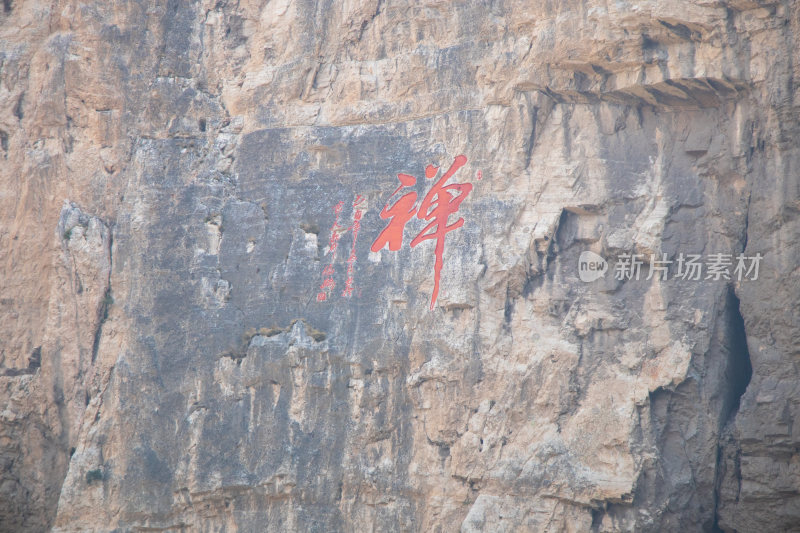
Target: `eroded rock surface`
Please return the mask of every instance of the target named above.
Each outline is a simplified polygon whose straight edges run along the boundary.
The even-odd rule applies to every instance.
[[[256,1],[130,2],[4,1],[0,15],[0,316],[4,325],[0,338],[0,530],[43,531],[787,531],[800,525],[799,322],[800,146],[797,55],[800,8],[796,2],[333,2]],[[462,153],[468,159],[449,181],[473,186],[450,223],[463,216],[464,225],[447,234],[438,297],[433,310],[435,242],[409,246],[427,222],[411,219],[400,251],[369,249],[387,223],[380,215],[403,173],[417,177],[411,188],[421,201],[435,180],[425,178],[428,164],[445,171]],[[687,255],[729,254],[762,257],[758,278],[679,280],[675,262]],[[639,279],[616,280],[613,266],[632,252],[673,261],[666,280],[644,265]],[[588,283],[579,279],[578,258],[586,250],[601,255],[612,265],[604,277]],[[318,297],[330,263],[336,287]]]

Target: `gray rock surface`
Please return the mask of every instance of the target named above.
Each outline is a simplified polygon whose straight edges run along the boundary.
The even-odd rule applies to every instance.
[[[800,7],[796,2],[386,2],[230,1],[156,2],[6,0],[0,9],[0,224],[0,531],[800,531],[800,438],[797,361],[800,354],[800,162],[797,55]],[[460,154],[467,160],[448,182],[473,186],[447,222],[464,224],[446,234],[440,284],[434,307],[435,241],[410,244],[428,222],[411,218],[400,250],[370,250],[388,221],[380,217],[402,174],[415,175],[419,201],[434,185],[425,168],[434,164],[442,175]],[[687,255],[730,254],[732,279],[679,279],[676,262]],[[672,260],[667,280],[644,264],[639,279],[616,279],[616,267],[630,253]],[[608,259],[609,270],[595,282],[580,281],[579,258],[586,250]],[[737,255],[762,256],[757,277],[733,274]],[[329,264],[336,287],[324,291]]]

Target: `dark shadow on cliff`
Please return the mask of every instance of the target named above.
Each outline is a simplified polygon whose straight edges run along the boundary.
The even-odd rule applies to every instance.
[[[723,424],[731,420],[739,408],[741,396],[744,394],[752,376],[752,366],[748,349],[744,321],[740,309],[740,301],[732,288],[728,291],[726,304],[727,316],[727,330],[726,335],[729,339],[728,348],[729,346],[728,362],[725,374],[725,380],[729,386],[723,409]]]

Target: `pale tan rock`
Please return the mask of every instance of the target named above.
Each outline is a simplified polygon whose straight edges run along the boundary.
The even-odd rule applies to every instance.
[[[800,521],[797,406],[798,191],[798,6],[790,3],[656,1],[599,3],[349,1],[320,4],[284,0],[169,4],[16,0],[0,6],[0,407],[0,529],[24,531],[209,530],[272,531],[784,531]],[[437,309],[426,311],[433,287],[431,247],[359,255],[365,296],[327,316],[313,300],[326,252],[330,208],[344,191],[367,195],[363,242],[378,231],[378,214],[399,172],[423,172],[422,162],[446,165],[463,152],[469,161],[459,178],[475,186],[461,210],[467,224],[449,236]],[[630,253],[763,254],[758,281],[614,280],[613,261]],[[603,255],[613,267],[590,285],[578,279],[577,256],[584,249]],[[367,177],[359,157],[386,165]]]

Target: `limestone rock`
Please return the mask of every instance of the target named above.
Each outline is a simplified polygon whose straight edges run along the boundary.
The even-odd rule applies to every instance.
[[[800,317],[800,173],[797,44],[800,5],[793,2],[409,2],[295,2],[284,0],[157,2],[6,0],[0,10],[0,401],[0,530],[19,531],[787,531],[800,524],[800,425],[796,425]],[[426,231],[425,208],[409,220],[400,250],[371,248],[388,221],[380,214],[403,179],[419,203],[460,154],[467,160],[449,179],[465,197],[448,221],[465,220],[445,236],[443,262],[437,264],[435,240],[411,241]],[[705,269],[698,280],[679,278],[678,262],[693,254],[707,261],[728,258],[730,280]],[[635,254],[669,261],[666,277],[645,261],[638,276],[618,280],[617,266]],[[604,277],[582,282],[578,260],[587,250],[608,261]],[[761,258],[757,276],[735,274],[738,255]]]

